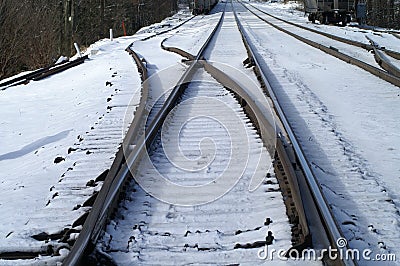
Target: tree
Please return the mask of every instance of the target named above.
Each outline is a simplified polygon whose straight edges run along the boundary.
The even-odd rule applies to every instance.
[[[367,22],[369,25],[389,28],[400,29],[400,2],[392,0],[367,0]]]

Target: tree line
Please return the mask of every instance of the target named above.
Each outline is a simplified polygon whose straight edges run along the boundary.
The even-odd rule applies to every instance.
[[[99,39],[109,37],[109,29],[113,28],[114,36],[132,35],[141,27],[155,23],[177,11],[177,0],[120,0],[116,1],[106,0],[0,0],[0,79],[13,75],[22,71],[36,69],[54,63],[60,55],[71,56],[74,52],[73,43],[77,42],[80,46],[87,46]]]
[[[373,26],[396,29],[400,29],[400,1],[396,0],[366,0],[367,8],[367,24]]]

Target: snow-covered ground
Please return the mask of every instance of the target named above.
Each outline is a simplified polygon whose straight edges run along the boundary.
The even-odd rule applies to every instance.
[[[170,67],[176,74],[169,76],[168,84],[174,84],[185,67],[180,56],[160,49],[161,42],[166,38],[165,46],[176,46],[195,54],[219,17],[218,8],[215,15],[196,17],[178,29],[142,42],[138,40],[179,24],[191,15],[182,13],[159,24],[144,28],[136,36],[96,42],[88,51],[92,56],[84,64],[44,80],[0,91],[0,131],[2,138],[0,149],[0,204],[2,224],[0,228],[0,252],[19,250],[40,250],[46,243],[34,240],[31,236],[43,232],[50,234],[69,227],[88,208],[78,206],[95,191],[99,189],[101,182],[95,187],[86,186],[87,182],[94,179],[110,166],[128,125],[123,123],[126,107],[138,105],[140,98],[140,77],[134,62],[123,49],[136,40],[132,48],[146,59],[150,75]],[[351,248],[370,248],[374,253],[394,253],[400,259],[400,214],[400,134],[399,109],[400,89],[354,66],[347,64],[280,32],[266,24],[235,3],[240,19],[263,60],[263,67],[271,76],[271,83],[278,89],[277,95],[331,205]],[[378,33],[353,27],[336,27],[309,23],[302,12],[294,10],[292,4],[252,2],[257,6],[273,14],[313,28],[368,43],[367,36],[388,49],[399,51],[400,40],[389,33]],[[256,81],[255,75],[241,64],[247,57],[228,4],[219,39],[213,41],[213,49],[206,53],[207,59],[227,64]],[[15,261],[0,261],[1,265],[16,265]],[[44,262],[37,260],[24,263],[28,264]],[[55,163],[57,156],[61,162]]]
[[[127,38],[118,40],[112,43],[106,40],[98,42],[90,48],[93,54],[84,64],[44,80],[10,88],[0,93],[0,107],[2,143],[0,150],[1,184],[0,189],[1,193],[0,202],[2,210],[1,217],[3,224],[0,229],[0,251],[10,250],[21,245],[20,241],[29,242],[30,236],[36,233],[47,232],[47,228],[52,227],[49,220],[45,226],[32,221],[33,217],[44,208],[50,199],[56,198],[54,188],[68,168],[79,168],[81,161],[94,156],[84,151],[78,159],[74,154],[85,145],[90,135],[103,125],[119,128],[117,138],[111,146],[113,151],[108,154],[108,165],[100,164],[88,180],[84,180],[85,184],[91,179],[95,179],[100,173],[109,167],[118,144],[123,139],[123,129],[119,124],[119,119],[113,117],[114,112],[125,113],[119,108],[127,105],[126,97],[133,97],[140,87],[140,80],[134,64],[124,49],[132,40]],[[20,239],[20,232],[28,239]],[[92,167],[99,161],[94,159]],[[58,156],[61,162],[55,161]]]
[[[214,29],[219,20],[221,16],[221,13],[213,13],[206,17],[202,16],[197,17],[190,23],[190,27],[185,27],[181,30],[166,40],[163,44],[167,47],[171,46],[179,48],[193,55],[197,55],[198,53],[209,36]],[[190,38],[186,36],[194,36]]]

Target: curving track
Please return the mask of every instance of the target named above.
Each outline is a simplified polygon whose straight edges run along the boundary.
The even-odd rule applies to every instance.
[[[49,195],[43,204],[43,208],[30,215],[29,225],[10,232],[7,238],[8,242],[3,244],[0,254],[0,265],[27,265],[38,262],[43,263],[55,264],[65,258],[65,249],[70,249],[81,229],[95,200],[122,141],[121,138],[125,133],[131,121],[127,124],[124,118],[128,120],[134,116],[132,111],[138,104],[138,97],[134,95],[137,85],[129,79],[125,80],[121,88],[121,77],[125,75],[135,81],[137,70],[130,68],[132,61],[129,56],[120,61],[111,56],[107,62],[108,66],[117,65],[115,69],[110,68],[111,76],[105,85],[110,87],[113,93],[107,100],[108,105],[104,112],[85,134],[79,135],[75,143],[68,149],[68,159],[72,161],[58,180],[51,184]],[[174,30],[194,18],[179,14],[169,21],[168,30],[165,26],[139,33],[137,39],[147,40]],[[40,79],[55,72],[54,68],[49,68],[50,72],[40,70]],[[120,50],[120,45],[115,45],[120,57],[125,52]],[[87,56],[72,63],[83,63]],[[66,63],[59,65],[64,68],[72,64]],[[116,161],[120,160],[123,156],[117,156]],[[26,77],[22,76],[18,78],[22,81]],[[127,45],[127,40],[122,41]],[[129,40],[135,40],[135,36]],[[130,109],[130,113],[124,113]],[[63,154],[67,152],[59,150]],[[177,25],[173,27],[169,24]]]

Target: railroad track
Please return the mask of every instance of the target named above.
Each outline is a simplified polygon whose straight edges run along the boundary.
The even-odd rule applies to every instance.
[[[36,81],[43,79],[71,68],[81,64],[87,59],[88,59],[88,55],[86,55],[71,61],[64,62],[47,67],[43,68],[21,76],[16,77],[0,83],[0,90],[4,90],[10,87],[15,86],[22,84],[26,84],[33,80]]]
[[[296,27],[321,35],[340,42],[352,45],[356,47],[362,48],[368,51],[373,51],[375,60],[380,66],[390,74],[400,78],[400,70],[396,66],[391,63],[389,58],[385,54],[397,60],[400,60],[400,53],[396,51],[390,50],[380,46],[371,39],[366,36],[370,43],[368,44],[361,42],[356,41],[346,38],[313,29],[309,27],[300,25],[284,19],[280,18],[269,13],[256,7],[250,3],[247,4],[258,11],[275,19]],[[394,37],[397,35],[393,33]]]
[[[309,28],[299,26],[295,24],[273,16],[252,6],[249,8],[248,4],[239,1],[246,9],[258,18],[273,27],[305,43],[339,59],[346,62],[357,66],[382,79],[396,86],[400,87],[400,77],[396,76],[399,71],[396,67],[386,61],[385,57],[379,56],[379,52],[376,58],[379,65],[383,65],[388,71],[381,69],[347,54],[332,46],[328,46],[304,37],[302,36],[300,31],[296,32],[288,29],[285,25],[280,25],[282,22],[301,30],[306,30],[312,32]],[[369,46],[368,45],[351,43],[353,45],[367,49],[371,48],[373,51],[373,45]],[[326,36],[339,41],[349,43],[348,40],[344,40],[331,36]],[[264,15],[270,16],[268,20]]]
[[[311,195],[303,195],[303,200],[312,201],[312,203],[308,202],[308,205],[315,206],[319,214],[311,213],[305,213],[309,216],[309,220],[318,221],[317,217],[319,217],[322,224],[326,231],[319,232],[322,237],[326,239],[331,247],[338,248],[337,241],[338,239],[342,238],[342,233],[322,192],[321,191],[320,186],[305,156],[289,123],[286,118],[284,111],[280,106],[278,99],[275,95],[274,89],[270,84],[268,77],[264,74],[258,58],[255,54],[256,49],[250,41],[237,15],[236,11],[234,11],[236,20],[248,53],[250,60],[254,63],[256,72],[267,94],[272,100],[276,111],[283,124],[285,130],[288,135],[289,140],[293,148],[296,158],[296,163],[298,163],[302,173],[305,176],[299,178],[299,182],[301,185],[302,191],[308,191]],[[340,262],[344,265],[355,265],[356,263],[351,260],[343,260]],[[326,242],[321,244],[326,246]],[[348,247],[344,247],[345,250]]]
[[[264,14],[269,16],[277,20],[281,21],[285,23],[305,30],[310,31],[329,38],[348,44],[365,49],[369,51],[373,50],[373,49],[375,45],[373,44],[368,44],[361,42],[356,41],[346,38],[345,38],[332,34],[313,29],[309,27],[303,26],[292,22],[273,15],[265,11],[258,8],[250,3],[246,3],[249,5],[253,8]],[[390,56],[396,59],[400,59],[400,53],[396,51],[385,49],[378,48],[378,50],[382,50]]]
[[[279,198],[281,193],[285,196],[286,211],[292,226],[292,232],[285,231],[280,243],[288,250],[300,251],[312,245],[337,247],[336,240],[342,236],[316,180],[267,79],[261,68],[236,13],[235,18],[249,53],[249,59],[255,66],[268,96],[272,99],[277,117],[283,125],[275,131],[276,127],[267,116],[265,102],[257,100],[236,82],[213,65],[201,60],[223,19],[223,14],[219,23],[176,85],[157,109],[152,110],[148,108],[150,88],[148,83],[144,82],[142,99],[126,138],[84,224],[81,232],[63,265],[77,265],[95,261],[102,263],[137,263],[152,264],[155,257],[169,264],[218,261],[222,263],[234,263],[240,261],[257,263],[257,250],[270,242],[265,235],[274,224],[285,226],[284,217],[274,221],[264,213],[265,207],[254,206],[254,199],[262,205],[267,204],[271,209],[283,211],[278,201],[270,201],[266,199]],[[214,146],[209,142],[202,143],[200,153],[197,145],[204,137],[203,133],[208,133],[219,142],[223,143],[226,130],[234,127],[231,141],[241,142],[233,136],[245,132],[250,136],[249,151],[262,150],[260,154],[263,161],[268,162],[267,149],[274,160],[275,173],[267,173],[265,166],[251,165],[251,169],[262,182],[261,187],[249,198],[242,196],[251,183],[252,188],[257,187],[249,175],[238,183],[236,179],[216,179],[211,175],[224,172],[219,160],[226,161],[226,148],[219,154],[213,154]],[[183,127],[182,134],[187,136],[181,150],[192,159],[202,156],[206,163],[212,157],[219,163],[211,168],[200,168],[205,171],[199,176],[179,173],[170,170],[169,159],[178,157],[177,163],[184,159],[175,153],[179,140],[176,136]],[[133,51],[129,51],[137,62],[143,81],[147,79],[145,59]],[[187,187],[178,187],[165,180],[158,178],[155,169],[149,170],[153,164],[171,181]],[[204,119],[206,113],[224,120],[223,127],[214,126],[216,121]],[[345,265],[354,265],[353,261],[348,260],[329,262],[329,258],[323,257],[324,262]],[[235,165],[241,165],[240,152],[231,157]],[[161,146],[164,137],[172,143],[172,150]],[[220,103],[228,106],[233,115],[229,117]],[[236,175],[237,167],[227,170],[228,176]],[[191,116],[202,118],[185,126]],[[247,146],[239,146],[230,151],[236,153]],[[198,169],[199,165],[189,164],[190,170]],[[217,196],[220,206],[213,203]],[[155,200],[151,195],[160,198],[164,201]],[[311,239],[311,234],[318,235],[318,238]],[[231,221],[238,218],[237,226]],[[122,256],[112,257],[113,252]],[[260,224],[260,216],[266,221]],[[242,123],[243,131],[237,130]],[[206,181],[205,190],[200,190]]]

